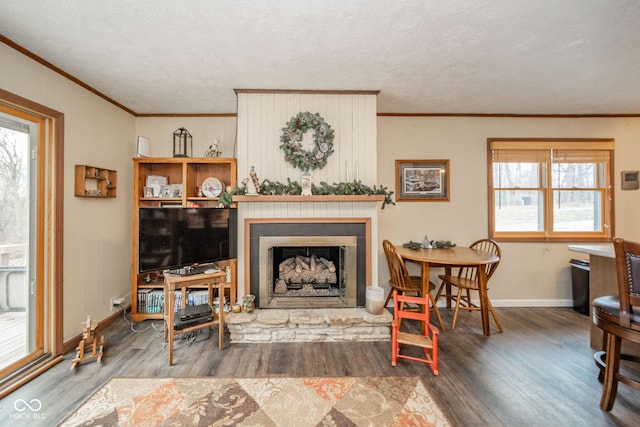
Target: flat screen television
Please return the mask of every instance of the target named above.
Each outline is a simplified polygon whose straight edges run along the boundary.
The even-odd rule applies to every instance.
[[[199,264],[205,264],[237,257],[237,208],[170,208],[139,208],[138,241],[138,272],[142,273],[169,269],[174,270]]]

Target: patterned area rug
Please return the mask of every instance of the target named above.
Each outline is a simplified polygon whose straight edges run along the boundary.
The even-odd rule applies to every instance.
[[[247,379],[207,378],[112,378],[63,422],[61,426],[93,425],[100,426],[297,426],[449,426],[448,421],[417,377],[357,377],[319,378],[269,378]]]

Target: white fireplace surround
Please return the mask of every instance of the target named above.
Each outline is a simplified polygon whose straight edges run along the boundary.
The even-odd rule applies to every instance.
[[[378,184],[376,145],[377,141],[377,91],[366,92],[324,91],[262,90],[238,90],[237,140],[236,149],[238,182],[247,177],[254,167],[260,181],[267,179],[273,182],[299,181],[302,173],[285,160],[280,144],[282,129],[290,118],[301,112],[307,111],[320,114],[335,131],[334,152],[328,160],[326,167],[312,171],[313,181],[316,185],[323,181],[328,183],[349,182],[356,177],[364,184],[371,186]],[[337,220],[346,222],[366,221],[367,232],[364,262],[364,272],[359,284],[378,286],[378,213],[381,203],[374,201],[304,201],[297,197],[290,201],[259,201],[260,196],[256,196],[255,201],[245,200],[238,202],[238,224],[246,224],[239,230],[238,249],[238,297],[252,293],[251,284],[258,255],[251,257],[249,248],[251,244],[247,222],[254,223],[258,221],[277,223],[287,221],[291,223],[318,222],[328,223]],[[362,290],[362,302],[357,304],[364,306],[364,290]]]

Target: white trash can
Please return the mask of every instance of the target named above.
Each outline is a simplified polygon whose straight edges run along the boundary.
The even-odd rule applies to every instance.
[[[380,287],[375,287],[369,286],[366,290],[366,303],[365,307],[367,312],[375,315],[379,315],[383,313],[384,309],[384,289]]]

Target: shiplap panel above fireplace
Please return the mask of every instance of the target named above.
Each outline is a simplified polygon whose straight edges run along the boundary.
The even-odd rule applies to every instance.
[[[334,130],[334,153],[329,157],[325,168],[311,171],[315,185],[323,181],[330,184],[358,179],[364,184],[370,186],[376,185],[377,172],[376,167],[377,115],[376,98],[377,92],[309,92],[252,90],[237,90],[238,101],[237,134],[237,161],[239,182],[248,177],[253,165],[261,183],[265,179],[286,183],[288,178],[299,183],[302,172],[284,161],[284,154],[280,148],[280,137],[287,122],[300,112],[318,113]],[[372,219],[373,230],[377,230],[377,212],[380,207],[380,202],[272,202],[262,203],[240,202],[239,207],[239,235],[238,283],[244,283],[243,267],[244,237],[242,227],[245,218],[289,218],[366,217]],[[374,256],[372,268],[374,286],[377,282],[377,260]],[[376,253],[377,237],[375,231],[370,242],[372,253]],[[243,290],[239,288],[239,295],[243,295]]]
[[[376,173],[376,94],[294,93],[250,93],[240,92],[238,96],[237,142],[238,172],[239,181],[248,175],[252,165],[255,166],[260,180],[267,179],[284,182],[289,178],[298,181],[302,172],[284,161],[284,154],[279,147],[282,129],[291,118],[300,112],[319,113],[335,131],[334,144],[334,153],[330,156],[324,169],[311,171],[317,184],[322,181],[330,183],[347,181],[347,172],[351,180],[355,178],[356,168],[360,180],[367,185],[375,185]]]

